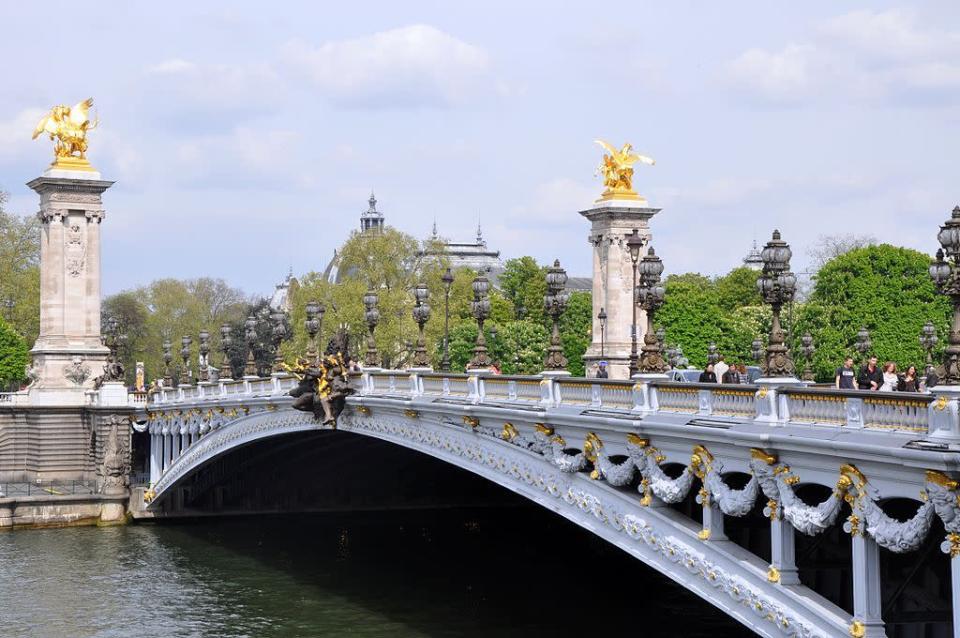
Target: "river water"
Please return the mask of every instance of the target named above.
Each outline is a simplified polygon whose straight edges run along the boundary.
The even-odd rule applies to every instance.
[[[0,533],[0,636],[42,638],[214,637],[219,638],[306,637],[556,637],[592,635],[718,637],[748,635],[745,629],[627,555],[548,512],[526,508],[487,509],[224,518],[106,528],[77,528]]]

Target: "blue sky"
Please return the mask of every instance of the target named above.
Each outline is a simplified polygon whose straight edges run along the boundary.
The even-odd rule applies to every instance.
[[[115,186],[105,195],[104,291],[110,293],[161,277],[219,276],[251,293],[268,293],[291,265],[296,273],[321,269],[357,221],[372,187],[390,224],[423,238],[436,218],[441,235],[460,240],[472,238],[479,214],[489,243],[507,257],[531,254],[544,263],[558,256],[572,274],[590,274],[587,223],[577,214],[602,190],[593,172],[601,156],[594,138],[631,142],[658,165],[638,168],[635,184],[662,211],[653,220],[654,244],[670,272],[723,273],[739,262],[754,238],[762,242],[776,226],[793,246],[797,271],[818,234],[869,233],[884,241],[932,251],[938,225],[960,199],[956,184],[960,95],[960,5],[954,2],[896,3],[647,2],[295,3],[169,1],[162,3],[10,3],[5,6],[0,55],[6,61],[0,94],[0,187],[11,193],[11,210],[36,211],[35,195],[23,185],[50,161],[50,143],[28,139],[36,120],[49,106],[94,97],[102,125],[91,136],[90,159]]]

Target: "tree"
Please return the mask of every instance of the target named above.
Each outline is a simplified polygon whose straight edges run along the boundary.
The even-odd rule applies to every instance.
[[[39,332],[40,292],[40,225],[36,216],[20,217],[5,211],[4,206],[8,195],[0,190],[0,301],[3,305],[4,317],[29,345],[34,342]],[[6,308],[7,301],[12,302],[12,307]]]
[[[9,325],[0,318],[0,385],[12,388],[26,378],[25,371],[29,360],[28,347],[24,339]]]
[[[877,244],[876,238],[872,235],[858,235],[849,234],[820,235],[816,243],[809,248],[807,252],[812,261],[811,266],[814,271],[820,270],[824,265],[833,259],[854,250]]]
[[[513,318],[517,318],[516,313],[518,307],[522,307],[525,311],[525,316],[534,321],[544,321],[543,299],[546,293],[545,267],[539,266],[532,257],[525,256],[508,260],[504,266],[504,270],[498,275],[497,282],[505,298],[509,300],[513,311]]]
[[[757,288],[758,272],[748,267],[739,267],[734,269],[727,274],[716,279],[715,284],[718,302],[720,306],[731,311],[744,306],[757,306],[762,305],[762,299]]]
[[[927,271],[931,257],[915,250],[883,244],[853,249],[830,260],[820,269],[809,302],[798,308],[794,339],[808,330],[815,339],[817,350],[814,360],[815,373],[820,380],[830,380],[845,356],[856,354],[853,347],[858,329],[863,325],[870,329],[874,352],[881,360],[894,361],[902,367],[913,363],[921,367],[925,356],[918,339],[922,325],[930,319],[937,327],[943,344],[948,333],[950,301],[937,293]]]
[[[585,376],[583,356],[590,344],[592,337],[592,294],[582,291],[571,292],[567,307],[560,321],[560,331],[564,354],[568,361],[567,370],[574,376]]]

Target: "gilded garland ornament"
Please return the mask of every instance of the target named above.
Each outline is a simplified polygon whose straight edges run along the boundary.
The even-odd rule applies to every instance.
[[[54,149],[55,159],[51,166],[58,168],[93,171],[93,169],[86,158],[87,145],[87,132],[97,127],[99,123],[98,119],[91,121],[88,113],[93,104],[93,97],[72,106],[58,105],[53,107],[38,123],[32,135],[33,140],[45,134],[55,143]]]

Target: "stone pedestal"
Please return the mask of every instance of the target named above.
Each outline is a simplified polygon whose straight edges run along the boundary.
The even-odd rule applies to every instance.
[[[626,241],[635,228],[647,244],[651,237],[648,220],[661,209],[649,207],[645,199],[630,200],[613,199],[596,203],[594,207],[579,212],[591,222],[589,240],[593,248],[592,341],[583,358],[587,369],[602,359],[608,361],[609,379],[629,379],[629,359],[631,344],[633,266]],[[637,331],[638,353],[642,343],[646,322],[645,313],[637,309]],[[601,324],[597,317],[602,307],[608,315],[601,345]]]
[[[31,404],[80,405],[84,403],[84,392],[92,388],[96,377],[102,374],[109,350],[102,345],[100,331],[101,271],[100,224],[104,217],[101,195],[113,182],[101,180],[98,172],[51,169],[27,184],[40,195],[41,245],[41,299],[39,336],[31,352],[32,362],[31,375],[34,379],[30,389]]]

